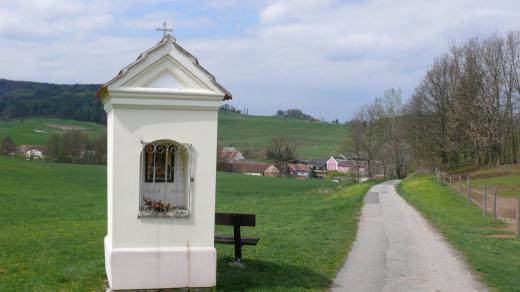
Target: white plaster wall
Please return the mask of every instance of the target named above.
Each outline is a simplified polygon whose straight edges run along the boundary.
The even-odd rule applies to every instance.
[[[108,238],[113,248],[168,247],[213,247],[215,200],[217,121],[218,111],[183,110],[169,109],[165,110],[113,108],[109,113],[107,122],[108,132],[114,136],[108,138],[108,166],[113,165],[113,169],[108,168]],[[138,218],[139,204],[140,161],[141,141],[151,141],[159,139],[171,139],[179,142],[192,144],[195,158],[193,173],[194,180],[192,188],[192,211],[188,218]],[[113,176],[113,184],[109,183]]]
[[[110,235],[112,234],[113,210],[113,159],[114,158],[113,153],[113,112],[111,111],[107,113],[107,220],[108,224],[107,229],[107,234]]]

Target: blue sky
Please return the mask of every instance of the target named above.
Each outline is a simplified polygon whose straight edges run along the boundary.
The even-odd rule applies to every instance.
[[[434,58],[447,51],[452,42],[459,43],[473,37],[484,37],[490,33],[520,29],[520,1],[506,0],[491,1],[477,0],[424,1],[402,0],[373,0],[351,1],[318,0],[256,1],[221,0],[193,1],[128,0],[122,1],[28,0],[22,1],[0,0],[0,78],[59,83],[104,83],[113,77],[119,70],[160,39],[161,34],[154,30],[165,20],[174,29],[173,34],[181,45],[198,58],[200,63],[216,76],[217,80],[233,94],[232,104],[238,108],[249,108],[250,114],[273,115],[277,109],[298,108],[319,118],[347,120],[363,105],[370,102],[389,88],[402,88],[405,101],[410,96]]]

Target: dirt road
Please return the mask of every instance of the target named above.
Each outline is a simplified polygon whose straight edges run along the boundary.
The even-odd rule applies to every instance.
[[[449,245],[429,224],[419,213],[397,194],[394,187],[399,181],[392,181],[373,186],[366,195],[357,237],[353,247],[345,264],[338,274],[332,286],[331,291],[488,291],[488,289],[480,283],[468,269],[461,258],[457,255]]]

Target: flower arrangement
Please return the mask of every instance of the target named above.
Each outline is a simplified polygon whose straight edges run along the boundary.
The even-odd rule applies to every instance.
[[[176,209],[176,208],[173,204],[169,203],[163,202],[160,200],[154,200],[149,197],[144,197],[143,200],[145,204],[145,210],[149,210],[160,213],[172,211]]]

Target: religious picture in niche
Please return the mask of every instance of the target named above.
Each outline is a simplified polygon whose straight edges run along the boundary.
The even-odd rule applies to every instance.
[[[145,146],[145,182],[173,182],[174,178],[174,156],[176,151],[176,147],[170,144],[154,144],[156,143]]]

